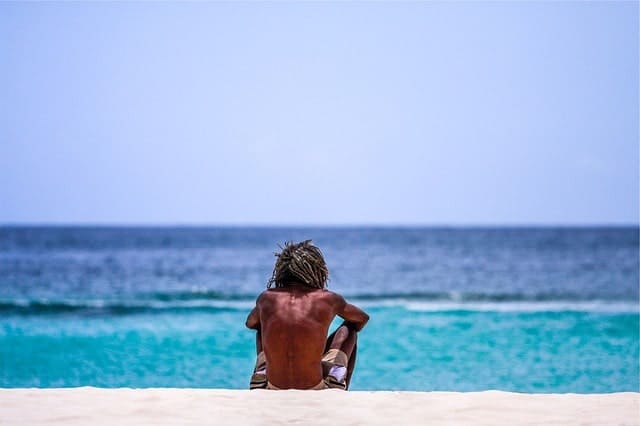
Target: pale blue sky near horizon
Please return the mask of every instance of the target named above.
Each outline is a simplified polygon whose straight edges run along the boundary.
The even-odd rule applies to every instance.
[[[0,223],[121,224],[410,225],[639,224],[639,57],[638,2],[623,2],[437,2],[55,3],[0,3]]]

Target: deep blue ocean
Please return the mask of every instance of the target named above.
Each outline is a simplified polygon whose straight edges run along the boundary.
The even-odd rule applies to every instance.
[[[464,391],[495,389],[524,392],[596,392],[639,391],[639,228],[302,228],[0,227],[0,387],[66,387],[70,386],[247,388],[255,357],[254,332],[244,328],[244,320],[271,274],[278,245],[288,240],[312,239],[323,251],[330,270],[330,287],[371,313],[370,323],[360,334],[358,360],[351,389],[435,390]]]

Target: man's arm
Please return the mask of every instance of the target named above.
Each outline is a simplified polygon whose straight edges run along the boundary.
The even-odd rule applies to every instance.
[[[247,328],[256,330],[260,331],[260,317],[258,307],[257,309],[257,306],[252,309],[248,316],[245,324]]]
[[[352,327],[355,331],[359,331],[365,326],[369,319],[369,315],[361,309],[354,305],[349,303],[341,296],[336,294],[338,298],[338,306],[337,315],[344,319],[348,325]]]

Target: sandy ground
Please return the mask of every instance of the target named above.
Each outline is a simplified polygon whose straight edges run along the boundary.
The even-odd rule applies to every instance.
[[[151,425],[262,425],[285,424],[341,425],[578,425],[640,425],[640,393],[625,393],[590,395],[566,394],[522,394],[494,391],[467,393],[437,392],[343,392],[335,390],[323,391],[253,391],[185,389],[106,389],[84,387],[64,389],[0,389],[0,424],[15,425]]]

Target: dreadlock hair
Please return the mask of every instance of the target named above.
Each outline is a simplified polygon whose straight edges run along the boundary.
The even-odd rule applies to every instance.
[[[284,248],[280,245],[281,253],[273,253],[277,258],[272,275],[266,287],[271,288],[274,284],[276,288],[281,288],[295,282],[308,286],[308,287],[321,289],[325,287],[328,280],[329,272],[322,254],[318,247],[312,244],[311,240],[306,240],[299,243],[285,242]]]

